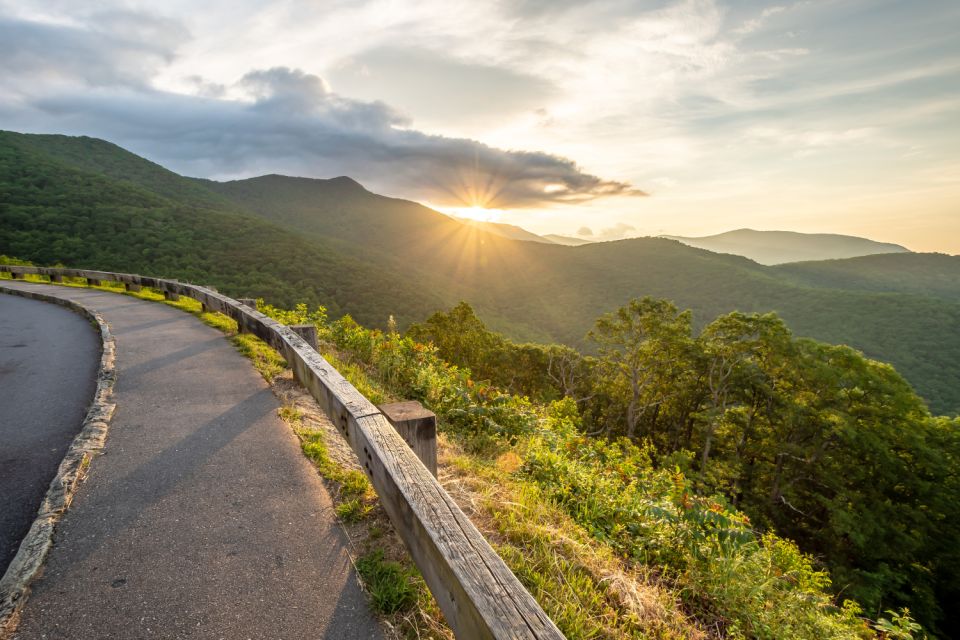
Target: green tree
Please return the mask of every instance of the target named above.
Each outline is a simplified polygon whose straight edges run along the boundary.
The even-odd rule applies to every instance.
[[[626,437],[635,438],[641,420],[648,411],[664,403],[673,395],[674,390],[670,382],[688,366],[693,344],[691,334],[691,315],[689,311],[679,312],[676,306],[669,301],[646,297],[633,300],[625,306],[598,319],[588,338],[598,345],[598,384],[610,390],[625,405]]]

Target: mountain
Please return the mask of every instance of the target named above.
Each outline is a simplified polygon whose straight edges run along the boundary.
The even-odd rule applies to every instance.
[[[786,279],[802,285],[864,291],[921,294],[960,302],[960,256],[932,253],[891,253],[858,257],[845,260],[834,260],[785,264],[776,266],[774,271]]]
[[[779,313],[797,335],[854,346],[871,357],[893,363],[937,412],[960,413],[960,302],[952,294],[949,257],[909,254],[877,257],[915,259],[909,269],[854,260],[767,267],[740,256],[719,254],[656,237],[571,246],[513,240],[461,222],[414,202],[374,194],[348,177],[320,180],[272,175],[224,183],[182,177],[106,142],[91,139],[0,133],[0,252],[43,264],[60,262],[81,267],[148,273],[211,284],[230,295],[259,296],[286,306],[298,300],[326,305],[334,316],[348,312],[367,325],[384,326],[392,313],[402,327],[465,299],[490,326],[518,340],[558,341],[588,349],[583,337],[598,316],[642,295],[665,297],[692,311],[698,327],[731,310]]]
[[[552,240],[535,234],[515,225],[485,221],[481,221],[464,218],[454,217],[458,222],[477,229],[498,235],[502,237],[515,240],[537,242],[549,244],[556,244]]]
[[[593,241],[588,240],[555,234],[546,234],[542,237],[553,242],[553,243],[568,246],[580,246],[591,243]]]
[[[816,260],[841,259],[876,254],[910,252],[900,245],[879,242],[859,237],[833,234],[811,234],[783,231],[759,231],[748,229],[741,229],[716,235],[703,237],[661,236],[694,247],[720,253],[727,253],[747,257],[761,264],[767,265]]]
[[[44,264],[62,263],[78,267],[143,273],[214,285],[229,295],[260,297],[292,305],[298,301],[328,305],[334,314],[350,313],[367,322],[379,322],[391,312],[409,322],[422,317],[424,310],[447,301],[395,275],[382,272],[328,240],[308,240],[237,207],[227,200],[193,182],[104,141],[62,136],[39,136],[0,132],[0,252]]]

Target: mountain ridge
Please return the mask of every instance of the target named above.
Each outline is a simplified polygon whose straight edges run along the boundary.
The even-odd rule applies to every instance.
[[[260,296],[289,305],[299,299],[328,306],[333,314],[349,312],[366,325],[384,326],[392,313],[402,326],[467,299],[492,327],[516,339],[587,346],[583,338],[598,316],[643,295],[668,298],[691,310],[698,327],[728,311],[778,312],[797,335],[854,346],[871,357],[893,363],[938,412],[960,412],[960,396],[954,383],[960,373],[960,302],[949,282],[960,279],[956,261],[937,259],[916,267],[920,276],[895,284],[896,266],[868,273],[856,265],[845,269],[765,267],[742,256],[719,254],[658,238],[638,238],[573,247],[508,239],[460,223],[421,204],[371,193],[350,178],[321,180],[273,175],[224,183],[181,177],[137,156],[100,144],[81,170],[75,165],[89,143],[66,137],[56,139],[0,133],[0,203],[0,252],[43,264],[61,261],[80,267],[142,272],[212,283],[229,295]],[[890,254],[902,258],[929,254]]]
[[[731,253],[744,256],[767,266],[786,263],[850,258],[883,253],[901,253],[910,252],[907,248],[897,244],[881,242],[862,237],[831,233],[808,233],[774,230],[765,231],[743,228],[709,236],[695,237],[664,235],[658,237],[679,241],[686,245],[722,253]]]

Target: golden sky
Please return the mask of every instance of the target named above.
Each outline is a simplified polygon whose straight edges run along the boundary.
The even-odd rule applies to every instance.
[[[103,137],[183,174],[223,179],[277,173],[315,177],[353,176],[372,190],[546,232],[605,239],[641,235],[706,235],[742,227],[860,235],[925,251],[960,253],[960,4],[954,0],[646,1],[531,0],[480,2],[460,0],[244,1],[193,2],[0,0],[0,128]]]

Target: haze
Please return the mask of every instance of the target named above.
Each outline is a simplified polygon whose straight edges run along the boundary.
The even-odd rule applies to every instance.
[[[642,235],[707,235],[741,227],[859,235],[924,251],[960,252],[960,6],[955,2],[808,1],[789,3],[731,2],[465,2],[454,0],[414,2],[252,2],[164,3],[159,14],[154,2],[0,2],[0,129],[103,137],[184,174],[223,179],[273,173],[319,177],[348,174],[376,191],[417,200],[449,212],[521,225],[533,231],[605,239]]]

